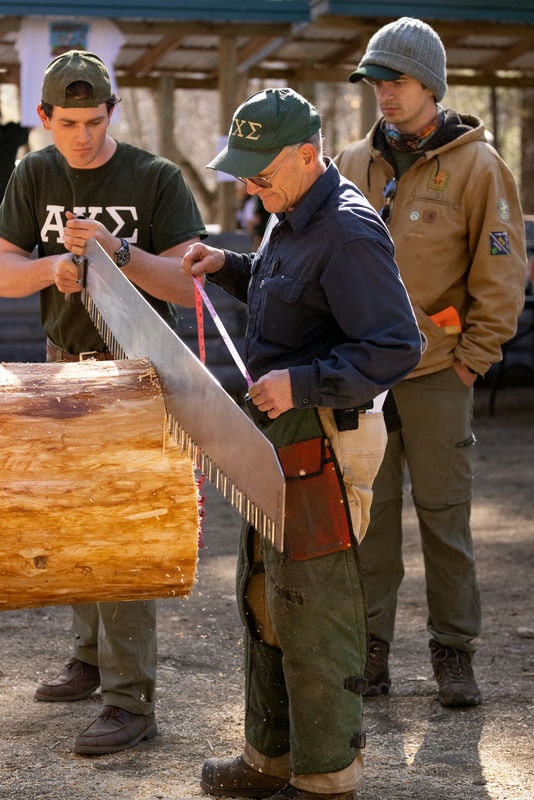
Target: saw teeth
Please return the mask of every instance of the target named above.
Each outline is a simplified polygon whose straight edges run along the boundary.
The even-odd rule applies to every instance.
[[[282,552],[283,542],[277,531],[272,519],[265,514],[257,505],[249,500],[242,492],[193,441],[172,415],[166,414],[166,421],[167,429],[178,445],[191,459],[196,468],[202,472],[233,507],[237,510],[240,515],[277,549]],[[115,359],[126,359],[126,354],[102,316],[86,289],[81,290],[81,300],[98,332]]]

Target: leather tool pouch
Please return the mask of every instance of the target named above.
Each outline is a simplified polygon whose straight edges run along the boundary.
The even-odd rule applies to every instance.
[[[351,545],[351,525],[348,513],[348,508],[336,462],[327,440],[323,436],[279,447],[277,451],[286,479],[286,505],[284,529],[285,546],[292,560],[305,560],[348,549]]]

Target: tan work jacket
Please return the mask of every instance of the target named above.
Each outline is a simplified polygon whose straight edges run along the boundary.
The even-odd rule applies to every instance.
[[[524,224],[516,184],[511,171],[486,140],[482,123],[475,116],[461,116],[462,128],[470,128],[443,146],[426,152],[400,177],[391,206],[389,229],[395,244],[397,262],[422,332],[427,340],[427,347],[418,365],[408,378],[450,367],[456,357],[481,376],[502,357],[501,346],[515,334],[518,317],[524,305],[526,259]],[[394,168],[373,145],[378,122],[365,138],[352,144],[335,159],[341,173],[354,182],[378,211],[384,204],[383,187],[394,175]],[[457,309],[462,331],[451,332],[451,326],[439,327],[429,317],[450,307]]]

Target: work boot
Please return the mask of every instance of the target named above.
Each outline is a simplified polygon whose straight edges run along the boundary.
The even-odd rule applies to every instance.
[[[91,695],[100,685],[100,676],[98,667],[81,661],[75,657],[68,661],[60,674],[48,683],[41,683],[35,693],[35,700],[50,702],[69,702],[83,699]]]
[[[389,643],[377,639],[371,638],[369,644],[364,676],[367,680],[367,685],[363,692],[363,696],[368,697],[373,697],[388,693],[391,684],[388,665]]]
[[[147,715],[134,714],[116,706],[106,705],[97,719],[76,738],[73,752],[88,755],[95,755],[119,752],[134,747],[144,739],[151,739],[157,735],[157,727],[154,713]]]
[[[210,758],[204,764],[202,770],[201,787],[206,793],[223,797],[266,798],[283,788],[287,782],[289,776],[283,778],[261,772],[248,765],[241,756],[236,758]]]
[[[438,699],[442,706],[449,707],[474,706],[480,704],[481,700],[480,692],[473,673],[470,654],[463,650],[443,645],[433,639],[429,641],[434,676],[438,684]]]
[[[339,793],[316,793],[301,789],[290,784],[288,784],[275,794],[271,796],[268,800],[356,800],[357,796],[355,790]]]

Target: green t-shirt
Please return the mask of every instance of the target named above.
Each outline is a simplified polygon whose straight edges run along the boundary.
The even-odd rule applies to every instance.
[[[113,234],[148,252],[158,254],[194,237],[204,238],[207,234],[195,200],[178,167],[170,161],[129,144],[118,142],[116,151],[106,164],[94,169],[73,170],[54,145],[30,153],[23,158],[13,174],[0,209],[0,237],[30,253],[36,248],[39,257],[64,253],[63,234],[67,211],[97,219]],[[69,304],[53,284],[41,292],[41,320],[46,334],[56,346],[71,353],[104,349],[104,344],[77,295]],[[174,307],[143,293],[154,307],[171,325],[174,320]]]

